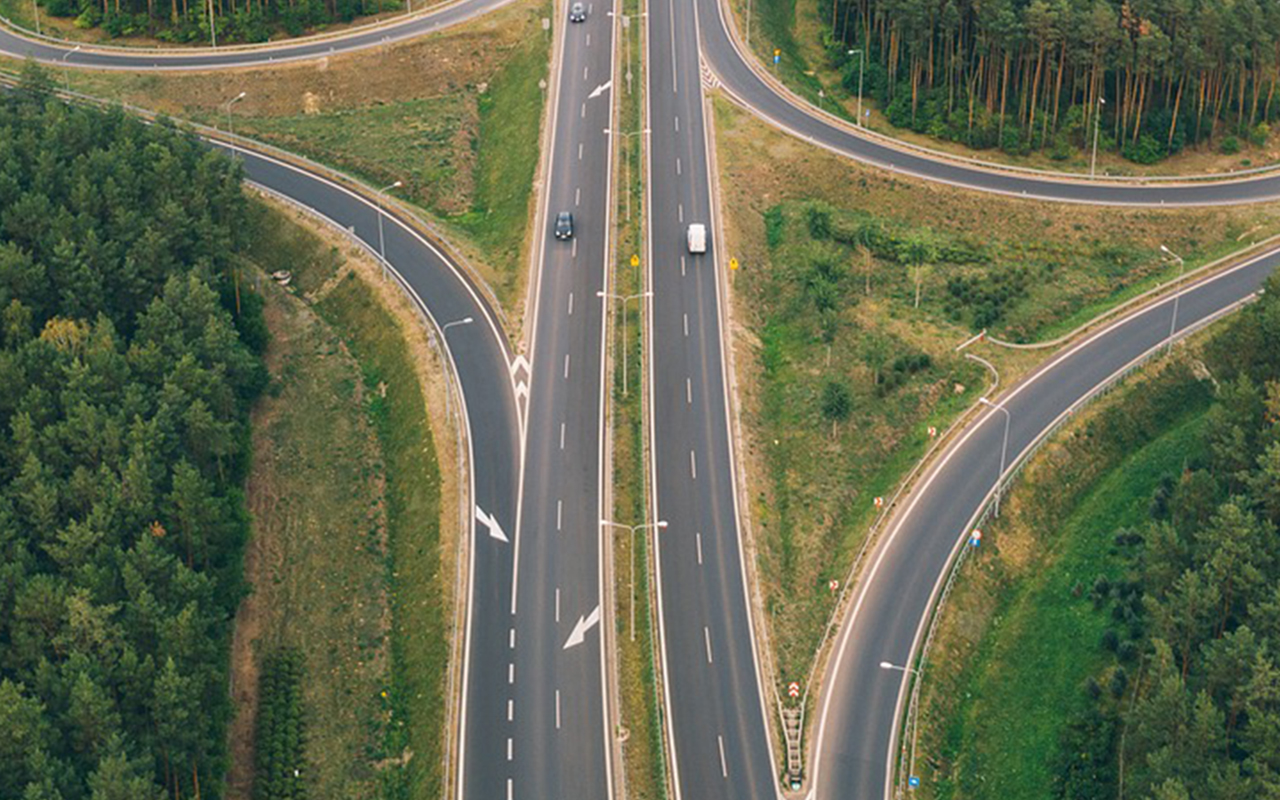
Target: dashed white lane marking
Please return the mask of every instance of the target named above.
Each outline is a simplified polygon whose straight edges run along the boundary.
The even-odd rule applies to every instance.
[[[683,324],[684,336],[688,337],[689,332],[688,316],[686,312],[683,316]],[[683,258],[682,260],[682,270],[683,268]]]
[[[570,355],[566,353],[564,361],[564,376],[566,380],[569,376]]]
[[[696,479],[696,457],[695,453],[692,449],[690,452],[691,478]]]
[[[674,24],[670,25],[671,52],[671,56],[673,80],[673,93],[678,93],[677,78],[677,63]],[[675,20],[674,4],[674,0],[669,0],[669,19]]]
[[[580,187],[575,187],[575,206],[580,206]]]
[[[713,663],[712,653],[708,627],[704,625],[704,639],[706,650],[706,655],[708,663]]]
[[[679,117],[678,115],[674,117],[674,121],[675,131],[678,133],[680,129]]]
[[[699,565],[703,564],[702,542],[700,531],[696,535],[697,561]]]
[[[515,628],[511,628],[509,635],[509,649],[515,649],[516,633]]]
[[[571,246],[571,258],[576,258],[577,240],[573,238]]]
[[[557,532],[561,530],[562,514],[562,500],[557,500],[556,525]]]
[[[507,718],[509,722],[513,720],[514,716],[514,700],[509,698],[507,706]]]
[[[589,67],[588,66],[584,66],[583,75],[583,80],[586,80],[588,75],[588,71]]]
[[[691,378],[686,378],[686,392],[687,404],[691,404],[692,400],[691,383]]]
[[[507,780],[507,800],[513,800],[514,795],[513,792],[513,779],[509,778]]]
[[[682,175],[682,164],[681,159],[677,156],[676,163],[676,171],[677,175]]]
[[[556,623],[560,622],[560,589],[556,587],[555,594],[555,611],[554,616]]]
[[[562,421],[560,428],[560,440],[559,445],[561,450],[563,450],[565,445],[565,437],[566,425]]]
[[[574,300],[574,293],[570,291],[568,298],[568,313],[570,316],[573,314]]]
[[[681,271],[682,277],[686,276],[686,257],[682,255],[681,258]]]
[[[683,205],[682,203],[678,205],[678,216],[679,222],[683,223],[684,220]]]
[[[584,143],[580,143],[578,150],[578,159],[581,160],[583,156]]]
[[[514,663],[510,663],[508,673],[508,684],[514,684],[515,677],[514,674],[515,670]]]
[[[560,691],[558,688],[555,692],[555,726],[558,731],[561,727],[561,712]]]
[[[585,116],[586,106],[584,102],[581,106],[580,117],[581,118],[585,118]]]
[[[507,760],[509,761],[513,760],[513,741],[512,737],[507,737]]]
[[[722,771],[722,777],[727,778],[727,764],[725,756],[723,741],[723,737],[719,735],[718,736],[719,751]]]
[[[590,48],[591,40],[591,34],[589,33],[587,34],[586,35],[586,46]]]

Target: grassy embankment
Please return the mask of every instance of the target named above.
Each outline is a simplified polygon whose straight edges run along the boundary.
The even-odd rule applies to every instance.
[[[428,218],[442,225],[448,238],[472,263],[514,321],[525,292],[525,237],[531,213],[531,190],[538,157],[544,93],[538,85],[547,75],[550,40],[540,21],[552,11],[546,0],[519,0],[507,7],[438,34],[377,49],[333,56],[319,61],[257,69],[200,73],[140,74],[70,70],[66,76],[75,90],[219,127],[227,126],[226,102],[244,90],[246,97],[231,107],[234,131],[316,160],[380,188],[401,179],[405,186],[389,193],[416,205]],[[0,59],[15,72],[20,63]]]
[[[405,303],[361,253],[283,212],[261,207],[252,260],[265,269],[289,268],[295,276],[287,292],[265,280],[273,342],[269,354],[273,383],[255,418],[255,465],[249,484],[255,529],[246,568],[255,590],[240,613],[234,657],[237,706],[242,714],[231,732],[237,757],[232,777],[243,798],[249,748],[242,747],[253,726],[253,684],[263,655],[291,646],[305,654],[304,684],[308,789],[317,797],[417,798],[440,796],[452,596],[453,524],[442,526],[442,499],[456,501],[456,479],[439,471],[431,426],[442,427],[442,372]],[[452,454],[452,431],[441,431],[442,455]]]
[[[922,798],[1052,797],[1056,767],[1068,722],[1081,717],[1094,703],[1083,689],[1089,680],[1107,688],[1124,660],[1099,644],[1113,622],[1108,605],[1095,604],[1089,595],[1100,575],[1115,585],[1126,578],[1130,564],[1114,534],[1149,520],[1151,498],[1162,482],[1176,477],[1203,454],[1203,424],[1211,390],[1192,376],[1193,354],[1181,354],[1175,362],[1162,362],[1076,419],[1031,461],[1015,489],[1005,498],[1003,518],[985,527],[984,548],[965,567],[948,603],[924,676],[917,773],[923,777]]]
[[[618,675],[622,722],[628,733],[623,748],[627,796],[636,800],[659,800],[666,797],[666,778],[651,599],[649,530],[639,531],[633,538],[628,530],[612,529]],[[629,525],[649,521],[646,429],[643,422],[646,354],[643,349],[643,305],[636,301],[614,304],[612,309],[610,348],[613,372],[610,399],[613,442],[612,519]],[[631,267],[631,256],[643,256],[644,216],[644,155],[640,136],[617,137],[618,156],[614,165],[616,241],[611,291],[623,296],[642,293],[647,264]],[[642,21],[640,0],[623,0],[623,12],[629,15],[629,25],[621,30],[630,42],[618,42],[622,66],[619,72],[617,126],[620,131],[638,131],[643,125]],[[629,93],[625,76],[629,68],[633,76]],[[626,340],[623,335],[623,314],[626,318]]]
[[[739,31],[745,36],[748,2],[751,6],[751,50],[787,87],[813,104],[850,121],[857,117],[858,56],[847,56],[847,48],[834,48],[829,55],[823,45],[824,32],[831,29],[831,6],[828,0],[731,0]],[[1239,152],[1226,155],[1213,148],[1188,149],[1152,165],[1137,164],[1106,148],[1098,150],[1097,172],[1117,176],[1162,175],[1190,175],[1228,172],[1280,162],[1280,141],[1273,139],[1261,148],[1241,138]],[[903,141],[967,158],[1036,169],[1087,174],[1090,169],[1090,153],[1077,149],[1065,160],[1054,160],[1047,151],[1034,151],[1025,156],[1007,153],[998,148],[980,150],[892,125],[880,111],[877,103],[864,94],[862,110],[872,112],[863,120],[867,128]],[[836,24],[855,26],[856,10]],[[780,64],[773,66],[773,50],[782,50]],[[847,89],[844,82],[846,74],[852,76]],[[864,91],[870,91],[864,80]]]
[[[929,446],[928,425],[942,430],[989,382],[982,369],[953,352],[955,346],[983,325],[1005,339],[1037,339],[1074,315],[1095,312],[1136,290],[1176,275],[1177,267],[1159,260],[1161,242],[1196,263],[1231,249],[1242,232],[1261,237],[1280,228],[1280,209],[1274,206],[1239,209],[1140,211],[1050,205],[977,195],[952,188],[903,180],[809,147],[770,129],[720,99],[715,108],[727,241],[743,266],[734,274],[735,338],[745,437],[742,453],[750,479],[760,581],[780,681],[805,679],[835,600],[826,583],[844,578],[875,516],[873,497],[887,496]],[[979,344],[974,350],[997,365],[1006,386],[1044,354],[1013,352]],[[920,307],[915,309],[916,280],[920,281]]]

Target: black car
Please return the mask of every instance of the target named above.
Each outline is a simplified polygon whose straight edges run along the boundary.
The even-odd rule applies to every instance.
[[[555,221],[554,230],[555,237],[560,240],[567,240],[572,238],[573,234],[573,218],[571,212],[563,211],[558,214]]]
[[[586,5],[582,2],[574,2],[569,11],[569,20],[575,23],[584,22],[587,16]]]

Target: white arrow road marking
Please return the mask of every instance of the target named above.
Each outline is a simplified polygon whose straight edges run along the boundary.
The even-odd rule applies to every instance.
[[[604,92],[610,89],[612,84],[612,80],[609,80],[595,88],[588,96],[588,99],[593,99],[599,96]]]
[[[525,356],[520,354],[510,364],[511,377],[514,383],[517,402],[523,400],[527,401],[529,394],[528,378],[531,374],[531,368],[529,362]]]
[[[587,631],[599,623],[600,617],[600,609],[598,605],[590,614],[585,617],[580,617],[564,646],[566,650],[583,642]]]
[[[509,543],[509,539],[502,529],[496,518],[487,514],[477,505],[475,508],[476,518],[481,525],[488,527],[489,531],[489,535],[493,538],[505,543]]]

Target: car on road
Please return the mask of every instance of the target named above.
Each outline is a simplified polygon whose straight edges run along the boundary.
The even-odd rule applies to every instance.
[[[691,254],[702,254],[707,252],[707,234],[706,225],[699,223],[689,224],[687,231],[687,241],[688,249]]]
[[[571,6],[569,12],[569,20],[575,23],[584,22],[587,17],[586,5],[582,2],[574,2]]]
[[[555,220],[554,231],[555,238],[562,240],[570,240],[573,236],[573,217],[571,213],[566,211],[559,212]]]

